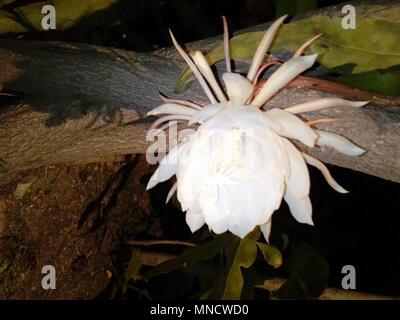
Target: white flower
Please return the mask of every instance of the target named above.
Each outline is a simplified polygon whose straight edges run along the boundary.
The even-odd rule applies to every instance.
[[[320,169],[329,184],[336,190],[343,193],[347,192],[331,176],[325,165],[318,160],[298,150],[289,139],[295,139],[309,147],[320,146],[328,146],[353,157],[361,154],[365,151],[337,134],[315,130],[295,114],[331,107],[345,106],[360,107],[367,102],[353,102],[338,98],[325,98],[282,109],[272,109],[264,112],[261,107],[274,95],[302,72],[314,64],[317,55],[302,56],[303,51],[316,37],[307,42],[295,53],[294,57],[282,65],[273,73],[255,95],[254,91],[262,61],[278,29],[286,17],[282,17],[272,24],[265,34],[254,56],[247,77],[230,71],[228,41],[225,20],[224,24],[224,38],[227,72],[222,75],[226,90],[226,95],[218,84],[203,54],[198,51],[190,58],[179,45],[171,33],[174,45],[186,61],[208,96],[210,104],[204,107],[185,101],[163,98],[166,103],[152,110],[149,115],[167,115],[156,121],[154,127],[171,120],[185,121],[188,125],[198,125],[198,129],[170,151],[160,162],[159,166],[148,183],[148,189],[176,175],[177,180],[167,198],[167,202],[175,191],[183,211],[186,211],[186,221],[193,233],[205,224],[214,232],[219,234],[228,230],[242,238],[259,225],[268,242],[271,226],[271,216],[280,206],[282,198],[286,201],[294,218],[299,222],[312,225],[312,208],[309,196],[310,180],[306,163]]]

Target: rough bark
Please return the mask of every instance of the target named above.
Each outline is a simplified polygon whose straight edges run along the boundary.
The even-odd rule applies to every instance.
[[[144,153],[148,145],[144,138],[151,119],[144,118],[145,112],[159,104],[158,89],[170,96],[183,64],[175,49],[167,48],[151,53],[137,53],[82,44],[12,40],[0,40],[0,82],[5,90],[14,92],[21,98],[13,99],[3,96],[3,105],[0,109],[0,157],[7,162],[10,171],[44,166],[57,163],[124,154]],[[400,150],[398,143],[400,132],[400,114],[395,107],[383,110],[372,106],[361,109],[337,108],[309,114],[308,118],[329,117],[346,119],[326,128],[327,130],[342,134],[369,151],[365,155],[355,158],[348,157],[327,149],[311,149],[310,153],[329,163],[363,172],[400,183]],[[299,89],[282,90],[271,102],[269,106],[288,106],[328,95],[318,91]],[[378,4],[357,5],[358,16],[370,16],[380,8],[387,9],[395,4],[389,0]],[[207,50],[222,41],[218,37],[202,40],[188,45],[186,47]],[[195,101],[205,101],[197,84],[182,96]],[[324,9],[323,14],[340,15],[341,5]],[[259,31],[268,25],[261,25],[250,29]],[[245,70],[242,65],[238,64],[239,69]]]

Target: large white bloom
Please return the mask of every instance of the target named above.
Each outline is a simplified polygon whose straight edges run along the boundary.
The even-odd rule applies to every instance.
[[[148,183],[148,189],[176,175],[177,181],[172,188],[168,200],[176,190],[179,202],[186,213],[186,221],[193,233],[205,224],[214,232],[218,234],[228,230],[242,238],[252,231],[256,226],[260,226],[266,239],[268,240],[273,212],[280,207],[282,198],[286,201],[293,216],[298,222],[312,224],[312,208],[309,196],[310,180],[306,163],[319,168],[329,184],[336,190],[343,193],[348,192],[335,182],[325,165],[318,160],[298,150],[289,139],[295,139],[309,147],[320,145],[332,147],[338,151],[351,156],[360,155],[365,151],[337,134],[316,130],[295,115],[324,108],[341,106],[360,107],[366,102],[353,102],[338,98],[327,98],[301,104],[284,109],[275,109],[264,111],[260,108],[274,95],[302,72],[314,64],[317,55],[302,56],[303,51],[315,38],[311,39],[296,52],[293,58],[282,65],[273,73],[256,94],[254,92],[262,62],[275,34],[285,18],[284,16],[272,24],[265,34],[254,56],[247,77],[230,72],[227,33],[225,27],[225,51],[228,71],[222,75],[226,90],[226,95],[219,86],[202,52],[195,52],[190,59],[170,33],[175,46],[192,70],[208,96],[210,104],[203,107],[190,102],[163,98],[166,103],[152,110],[149,115],[167,115],[156,121],[155,126],[173,120],[185,121],[190,125],[198,125],[198,129],[170,151],[160,162],[159,166]]]

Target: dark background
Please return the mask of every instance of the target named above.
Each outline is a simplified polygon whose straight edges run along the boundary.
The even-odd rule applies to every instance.
[[[163,46],[171,46],[168,29],[172,29],[181,42],[187,42],[222,34],[221,15],[227,16],[231,31],[270,21],[276,17],[288,13],[293,14],[307,11],[342,2],[334,0],[202,0],[121,0],[105,12],[101,12],[91,16],[83,16],[72,29],[64,32],[35,32],[33,27],[31,32],[20,37],[28,39],[58,40],[90,43],[138,51],[150,51]],[[15,0],[8,4],[4,4],[0,7],[15,15],[15,9],[22,5],[39,1],[25,0]],[[19,17],[19,19],[23,22],[23,17]]]

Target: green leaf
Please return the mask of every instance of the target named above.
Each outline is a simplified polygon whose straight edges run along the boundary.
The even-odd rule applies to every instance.
[[[386,71],[388,72],[380,71],[369,71],[369,72],[354,74],[344,74],[339,76],[335,78],[336,81],[355,87],[366,90],[375,91],[385,93],[394,96],[400,96],[400,71]]]
[[[128,286],[128,282],[137,275],[142,265],[141,261],[140,261],[138,253],[139,253],[139,250],[133,250],[131,256],[128,266],[124,274],[124,282],[122,286],[122,293],[125,294],[127,290]]]
[[[209,299],[209,298],[212,293],[212,289],[208,289],[199,296],[198,300],[205,300]]]
[[[308,11],[313,10],[317,8],[317,1],[315,0],[278,0],[276,6],[276,17],[278,17],[282,16],[286,14],[294,14]]]
[[[289,241],[290,243],[288,235],[284,233],[281,234],[282,240],[282,246],[281,250],[283,251],[286,250],[286,249],[289,245]]]
[[[357,19],[357,28],[354,30],[344,30],[341,25],[341,19],[337,18],[333,19],[326,16],[317,16],[288,25],[284,31],[283,36],[279,36],[274,46],[275,49],[288,47],[290,49],[294,50],[310,37],[319,33],[325,34],[310,47],[309,52],[315,52],[319,53],[318,62],[328,68],[333,68],[348,64],[354,64],[353,73],[359,73],[373,70],[384,69],[400,64],[400,44],[398,40],[400,36],[400,23],[378,19]],[[293,38],[300,32],[305,35],[299,37],[301,40]],[[287,46],[285,42],[290,42]]]
[[[230,40],[230,52],[232,59],[241,60],[247,59],[251,57],[256,50],[258,45],[262,38],[264,32],[251,32],[235,37]],[[188,67],[182,73],[179,78],[176,84],[175,91],[176,93],[180,93],[184,91],[189,88],[194,80],[192,73]],[[206,58],[209,64],[212,65],[224,58],[223,45],[219,45],[206,54]]]
[[[318,53],[318,62],[329,69],[349,64],[354,66],[351,73],[355,74],[377,70],[383,70],[400,64],[400,23],[395,20],[391,21],[382,19],[372,19],[358,18],[356,30],[344,30],[341,25],[341,19],[324,16],[315,16],[294,22],[282,26],[273,42],[272,51],[283,49],[294,51],[306,41],[319,33],[324,34],[307,49],[307,53]],[[250,32],[232,38],[230,42],[232,59],[248,59],[252,57],[262,37],[265,32]],[[224,58],[222,43],[207,54],[207,61],[212,65]],[[177,82],[176,89],[181,92],[188,87],[193,79],[189,70],[185,70]]]
[[[43,5],[50,4],[55,7],[56,11],[57,31],[62,31],[70,28],[81,22],[83,18],[87,18],[89,15],[96,14],[109,8],[114,5],[118,4],[119,0],[91,0],[87,1],[75,0],[54,0],[49,3],[48,1],[42,1],[20,6],[12,12],[2,9],[0,11],[0,23],[1,27],[0,34],[13,33],[22,33],[34,30],[42,30],[41,23],[44,16],[41,12]]]
[[[139,251],[139,250],[135,249],[137,250],[133,250],[131,256],[128,266],[124,274],[125,282],[127,282],[132,279],[135,275],[137,275],[140,269],[141,265],[142,265],[138,255]]]
[[[156,267],[150,270],[143,275],[143,279],[144,278],[148,279],[154,277],[163,273],[167,273],[179,268],[191,266],[198,262],[208,260],[215,256],[217,253],[221,252],[228,242],[232,239],[232,234],[227,233],[220,235],[216,236],[213,240],[207,242],[194,248],[189,249],[176,259],[170,260],[162,263]]]
[[[257,255],[257,242],[250,238],[246,237],[240,241],[229,269],[226,279],[225,285],[222,296],[222,299],[229,300],[235,299],[236,300],[240,299],[242,290],[243,289],[244,281],[242,273],[241,268],[248,268],[252,266],[256,259]]]
[[[1,0],[0,8],[5,5],[7,5],[11,4],[17,0],[3,0],[2,2]]]
[[[272,245],[264,243],[258,242],[257,243],[258,249],[260,250],[266,262],[274,268],[279,268],[282,264],[282,255],[280,251],[277,248]]]
[[[327,286],[329,277],[329,266],[325,259],[310,247],[303,243],[292,248],[291,252],[286,261],[285,267],[290,274],[289,278],[273,295],[274,298],[283,299],[297,299],[318,298]]]

